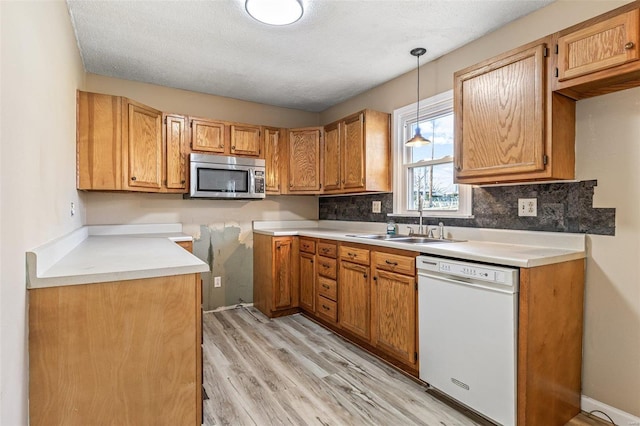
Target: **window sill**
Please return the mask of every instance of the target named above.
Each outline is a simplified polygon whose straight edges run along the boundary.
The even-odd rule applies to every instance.
[[[429,212],[427,215],[427,212],[423,212],[422,218],[448,218],[469,219],[473,219],[474,217],[472,214],[456,213],[442,211],[440,212]],[[420,216],[418,212],[409,212],[405,213],[388,213],[387,216],[390,217],[413,217],[417,218]]]

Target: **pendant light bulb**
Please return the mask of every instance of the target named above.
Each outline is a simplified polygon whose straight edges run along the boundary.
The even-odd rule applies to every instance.
[[[426,53],[426,49],[422,48],[415,48],[410,51],[411,55],[416,57],[417,61],[417,92],[416,115],[416,128],[414,136],[412,138],[405,142],[405,145],[410,147],[423,146],[432,142],[428,139],[424,138],[421,134],[419,119],[419,110],[420,88],[420,62],[419,64],[420,57]]]

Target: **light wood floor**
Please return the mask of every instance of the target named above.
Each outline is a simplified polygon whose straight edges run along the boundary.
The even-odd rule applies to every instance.
[[[209,398],[204,404],[204,424],[209,425],[431,425],[443,426],[478,424],[425,392],[425,388],[347,341],[300,315],[296,315],[270,320],[253,308],[241,308],[221,312],[204,314],[204,385]]]

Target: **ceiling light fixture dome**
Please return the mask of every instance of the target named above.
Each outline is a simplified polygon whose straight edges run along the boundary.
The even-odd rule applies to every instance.
[[[414,136],[412,138],[405,142],[405,145],[410,147],[421,146],[431,143],[429,139],[424,138],[421,134],[419,119],[419,110],[420,88],[420,62],[419,64],[420,57],[426,53],[426,49],[422,48],[414,48],[409,53],[417,58],[417,92],[416,115],[416,128]]]
[[[299,0],[246,0],[245,5],[245,9],[249,15],[260,22],[272,25],[287,25],[297,21],[303,16],[303,6]]]

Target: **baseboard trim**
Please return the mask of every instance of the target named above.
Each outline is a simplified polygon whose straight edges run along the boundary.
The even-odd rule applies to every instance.
[[[239,308],[249,307],[253,306],[253,303],[240,303],[229,306],[224,306],[216,308],[216,309],[204,311],[205,313],[210,312],[218,312]]]
[[[617,426],[640,426],[640,418],[633,415],[584,395],[581,396],[581,410],[588,413],[594,410],[598,410],[607,414],[614,422]],[[608,422],[608,419],[600,413],[596,412],[591,414]]]

